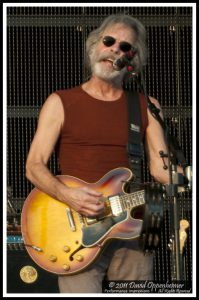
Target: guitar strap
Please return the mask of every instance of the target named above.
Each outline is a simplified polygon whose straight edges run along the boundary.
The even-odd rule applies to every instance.
[[[143,146],[141,138],[141,128],[142,124],[141,119],[141,113],[140,102],[139,93],[135,91],[127,91],[128,90],[125,91],[128,104],[128,138],[127,149],[129,164],[130,168],[135,176],[133,182],[136,184],[140,184],[142,179],[141,172],[141,163],[143,156]]]

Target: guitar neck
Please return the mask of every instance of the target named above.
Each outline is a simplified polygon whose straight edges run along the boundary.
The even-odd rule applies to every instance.
[[[144,189],[139,191],[128,194],[117,195],[109,197],[109,200],[113,215],[118,215],[126,210],[134,208],[144,204],[145,202],[145,193]]]

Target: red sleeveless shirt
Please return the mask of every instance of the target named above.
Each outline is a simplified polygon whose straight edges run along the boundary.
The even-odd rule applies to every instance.
[[[124,93],[118,100],[112,101],[106,101],[95,99],[84,91],[81,86],[69,89],[55,91],[60,97],[63,105],[65,118],[58,145],[58,157],[61,174],[74,176],[88,182],[96,182],[109,171],[118,167],[129,167],[128,162],[127,148],[126,147],[128,139],[128,120],[127,101]],[[141,133],[143,139],[148,122],[146,101],[140,93],[140,102],[142,118],[142,126]]]

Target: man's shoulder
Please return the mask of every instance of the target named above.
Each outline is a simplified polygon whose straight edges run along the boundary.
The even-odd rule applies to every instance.
[[[66,89],[60,89],[55,91],[54,94],[59,96],[64,107],[66,107],[66,108],[79,101],[82,97],[82,92],[81,85]]]
[[[61,97],[66,97],[70,95],[80,94],[81,92],[81,85],[73,87],[70,88],[64,89],[55,90],[54,93],[58,94]]]

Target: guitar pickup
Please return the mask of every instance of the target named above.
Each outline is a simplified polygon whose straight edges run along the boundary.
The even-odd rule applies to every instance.
[[[115,196],[109,197],[110,204],[111,206],[112,214],[113,216],[117,216],[121,214],[123,211],[122,206],[120,201],[120,197],[117,195]]]
[[[86,218],[88,217],[85,218],[86,220],[87,225],[90,225],[98,222],[99,221],[95,218]]]
[[[76,231],[76,229],[72,214],[70,208],[66,208],[66,211],[69,223],[71,231]]]

